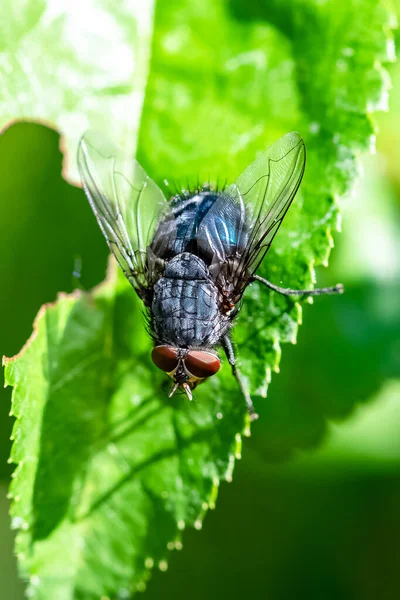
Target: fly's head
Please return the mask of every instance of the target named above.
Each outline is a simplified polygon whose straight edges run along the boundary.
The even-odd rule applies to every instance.
[[[192,399],[192,390],[207,378],[217,373],[220,367],[220,360],[216,354],[207,350],[193,350],[181,349],[166,345],[157,345],[152,352],[152,360],[157,367],[167,373],[175,382],[170,394],[170,398],[178,388],[184,389],[190,401]]]

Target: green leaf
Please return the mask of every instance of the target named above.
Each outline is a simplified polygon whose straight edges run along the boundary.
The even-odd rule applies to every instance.
[[[232,1],[227,10],[223,2],[206,2],[194,9],[188,1],[176,0],[171,3],[157,5],[152,61],[139,141],[139,160],[150,173],[161,181],[166,177],[183,182],[200,177],[233,181],[257,154],[280,136],[292,130],[298,130],[305,139],[307,151],[306,172],[300,191],[261,268],[260,273],[283,287],[307,288],[315,278],[314,267],[327,264],[333,242],[332,233],[341,225],[336,198],[348,192],[358,171],[356,154],[373,146],[374,128],[369,116],[373,110],[386,107],[389,82],[381,63],[395,58],[389,24],[394,20],[381,2],[358,0],[338,3],[301,0]],[[254,286],[246,292],[244,307],[235,333],[244,372],[252,389],[265,396],[272,371],[278,371],[282,342],[295,342],[302,311],[299,304]]]
[[[240,455],[241,437],[234,434],[242,428],[244,407],[237,400],[237,394],[227,369],[198,394],[198,401],[190,404],[182,397],[169,400],[165,378],[150,365],[150,341],[144,329],[140,329],[141,306],[124,279],[117,287],[113,278],[92,293],[61,296],[55,304],[44,307],[37,319],[33,336],[22,355],[6,362],[6,380],[14,387],[13,412],[16,418],[12,460],[18,464],[10,491],[13,496],[12,525],[20,530],[17,542],[17,553],[31,584],[33,598],[94,598],[142,588],[152,565],[167,569],[166,549],[181,548],[181,531],[188,525],[201,529],[204,512],[214,506],[220,479],[231,480],[235,454]]]
[[[55,127],[63,134],[63,149],[68,153],[68,161],[64,166],[64,175],[74,181],[80,181],[76,165],[76,146],[83,132],[90,127],[101,129],[111,122],[114,140],[125,147],[132,155],[135,151],[149,63],[152,28],[153,1],[117,3],[107,0],[85,3],[84,10],[78,2],[65,4],[43,0],[4,0],[2,8],[8,18],[0,21],[0,127],[4,127],[17,119],[42,121]]]
[[[167,380],[150,363],[151,343],[143,327],[140,306],[131,288],[121,276],[112,278],[92,293],[64,296],[40,313],[33,338],[19,356],[6,362],[6,382],[13,386],[14,440],[12,459],[17,465],[11,490],[13,526],[18,529],[17,548],[21,569],[30,579],[30,595],[37,600],[127,598],[132,591],[143,589],[152,565],[167,568],[167,549],[180,548],[182,527],[200,527],[206,510],[215,503],[219,481],[230,480],[246,423],[244,403],[225,363],[222,372],[197,389],[195,403],[177,397],[167,400]],[[158,181],[222,177],[231,181],[272,141],[291,130],[299,130],[306,139],[308,162],[303,186],[260,272],[279,285],[303,288],[312,284],[315,266],[327,263],[338,218],[336,197],[348,191],[357,171],[356,153],[370,146],[373,129],[368,112],[380,106],[389,84],[381,62],[390,59],[389,14],[377,0],[320,3],[315,0],[272,1],[265,4],[205,0],[199,5],[178,0],[156,6],[152,55],[137,154],[149,174]],[[259,404],[263,403],[272,370],[278,370],[282,342],[295,342],[302,309],[298,303],[254,286],[246,292],[243,310],[234,331],[242,369]],[[123,136],[132,136],[130,111],[118,112]],[[111,129],[106,112],[94,125],[103,130]],[[113,12],[113,19],[119,23],[122,15]]]

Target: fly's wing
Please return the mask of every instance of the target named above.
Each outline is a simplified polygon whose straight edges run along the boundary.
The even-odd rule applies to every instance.
[[[213,255],[211,271],[230,300],[236,303],[266,254],[294,198],[300,184],[305,169],[305,148],[304,141],[298,133],[294,132],[281,137],[248,167],[233,184],[223,191],[202,221],[198,235],[198,242],[203,252]]]
[[[159,187],[151,180],[137,161],[125,157],[122,151],[98,132],[90,130],[83,137],[80,143],[78,153],[78,163],[84,190],[101,229],[110,248],[128,279],[141,298],[145,298],[156,277],[156,257],[148,250],[154,232],[161,217],[168,219],[169,210],[168,203]],[[169,235],[174,236],[174,228],[170,227]]]

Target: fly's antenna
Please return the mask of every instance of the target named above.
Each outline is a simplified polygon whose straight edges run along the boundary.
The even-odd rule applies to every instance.
[[[175,383],[172,389],[169,394],[169,398],[171,398],[174,394],[177,389],[178,389],[179,385],[179,383]]]
[[[192,397],[193,398],[191,389],[188,383],[186,383],[186,382],[182,384],[182,386],[186,393],[190,401],[192,401]]]

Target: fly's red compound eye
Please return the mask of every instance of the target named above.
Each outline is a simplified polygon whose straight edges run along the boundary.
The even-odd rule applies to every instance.
[[[205,378],[214,375],[220,369],[220,360],[216,355],[210,352],[191,350],[185,355],[185,365],[188,372],[194,376],[200,378]]]
[[[178,353],[177,349],[166,345],[162,345],[160,346],[156,346],[152,351],[152,359],[155,365],[160,369],[167,373],[174,371],[177,367],[179,362]]]

